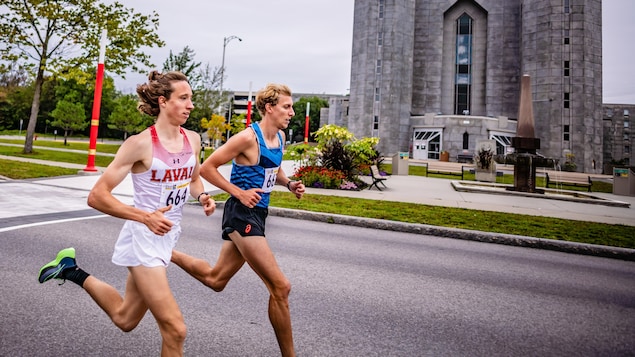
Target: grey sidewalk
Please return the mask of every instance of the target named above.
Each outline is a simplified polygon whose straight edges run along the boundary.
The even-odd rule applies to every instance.
[[[307,188],[307,194],[321,194],[389,201],[406,202],[429,205],[493,211],[551,217],[614,224],[635,225],[635,197],[600,193],[592,194],[602,198],[630,203],[630,208],[605,206],[599,205],[539,198],[455,191],[452,185],[452,180],[417,176],[408,176],[392,175],[386,182],[387,187],[380,191],[375,189],[358,191],[330,190]],[[37,204],[26,199],[30,192],[47,191],[47,197],[57,191],[64,192],[68,190],[84,191],[86,196],[100,175],[77,175],[73,176],[3,182],[0,190],[6,192],[13,186],[12,192],[23,192],[18,195],[2,195],[0,202],[0,218],[17,215],[21,212],[39,212],[47,199],[38,194]],[[115,189],[114,194],[132,197],[132,183],[129,176]],[[284,161],[283,168],[288,175],[294,171],[294,161]],[[54,197],[52,206],[64,211],[60,204],[64,197]],[[66,167],[82,170],[86,165],[67,164]],[[230,166],[223,166],[220,171],[228,178]],[[214,191],[218,188],[204,181],[206,190]],[[33,160],[11,157],[11,159],[29,161]],[[7,200],[7,196],[14,197],[15,201]],[[30,188],[18,190],[18,187],[26,187]],[[284,190],[283,186],[275,188],[279,190]]]

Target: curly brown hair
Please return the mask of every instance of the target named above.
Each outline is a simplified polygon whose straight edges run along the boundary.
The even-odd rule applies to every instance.
[[[185,81],[189,83],[187,78],[183,73],[176,71],[171,71],[166,73],[162,73],[155,70],[151,72],[148,77],[148,83],[138,84],[136,91],[139,98],[138,110],[143,113],[152,116],[158,116],[160,111],[159,102],[159,97],[162,96],[169,100],[173,90],[171,83],[177,81]]]
[[[277,105],[279,95],[283,95],[290,96],[292,95],[290,88],[288,86],[281,84],[268,84],[267,86],[259,91],[256,96],[256,106],[262,117],[265,113],[265,107],[267,103],[273,106]]]

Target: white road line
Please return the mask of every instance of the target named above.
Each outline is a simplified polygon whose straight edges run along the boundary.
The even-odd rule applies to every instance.
[[[15,226],[0,228],[0,233],[19,229],[51,224],[70,222],[83,220],[90,219],[109,217],[108,215],[96,215],[98,216],[93,216],[81,217],[66,219],[54,220],[34,223]]]

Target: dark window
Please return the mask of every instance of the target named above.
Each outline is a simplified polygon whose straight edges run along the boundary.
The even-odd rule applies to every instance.
[[[456,32],[455,65],[455,83],[454,114],[462,114],[469,113],[470,109],[471,91],[472,48],[473,18],[464,13],[457,19],[456,26]]]
[[[463,135],[463,147],[462,145],[463,150],[468,150],[469,146],[469,134],[466,130]]]
[[[455,102],[456,114],[462,114],[466,111],[469,112],[469,99],[470,85],[460,84],[456,86],[456,95]]]
[[[378,130],[379,120],[378,116],[374,116],[373,125],[373,130]]]
[[[564,93],[564,108],[570,108],[570,93]]]
[[[458,20],[458,25],[457,34],[462,35],[471,35],[472,33],[472,20],[468,15],[464,14]]]
[[[564,61],[564,76],[567,77],[570,75],[570,61]]]

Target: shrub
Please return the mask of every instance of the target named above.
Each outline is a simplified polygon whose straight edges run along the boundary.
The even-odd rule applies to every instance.
[[[355,168],[353,154],[343,146],[341,142],[337,141],[333,141],[326,145],[322,150],[322,166],[334,170],[343,172],[346,178],[351,179],[354,177],[353,169]]]
[[[567,153],[566,156],[565,161],[562,167],[562,171],[575,172],[577,168],[577,166],[574,161],[575,159],[575,155],[571,153]]]
[[[489,148],[481,148],[474,157],[474,160],[478,169],[489,170],[493,159],[494,152]]]
[[[375,148],[379,141],[376,137],[357,140],[352,133],[345,128],[330,124],[322,127],[313,134],[318,146],[298,145],[289,147],[287,151],[294,160],[300,163],[300,167],[294,175],[296,179],[301,179],[307,187],[316,187],[336,189],[357,190],[362,189],[368,185],[356,176],[373,164],[379,164],[379,153]]]
[[[294,176],[297,179],[301,180],[308,187],[335,189],[339,188],[346,178],[346,176],[341,170],[335,170],[320,166],[303,166],[297,170]]]

